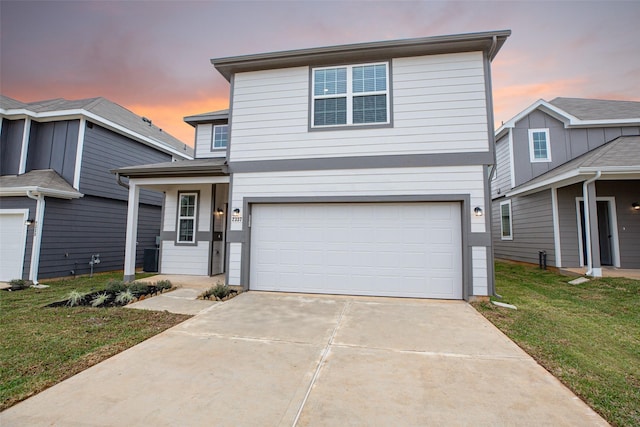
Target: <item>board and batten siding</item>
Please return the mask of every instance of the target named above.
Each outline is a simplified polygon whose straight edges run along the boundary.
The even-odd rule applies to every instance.
[[[26,167],[26,172],[33,170],[53,169],[69,183],[73,184],[74,180],[77,149],[77,145],[80,120],[68,120],[40,123],[32,120],[31,124]]]
[[[538,264],[539,251],[547,251],[547,265],[556,266],[551,198],[551,190],[546,190],[541,192],[521,197],[514,197],[510,199],[499,198],[493,202],[493,241],[494,253],[495,257]],[[512,218],[512,240],[501,240],[501,226],[500,203],[506,200],[511,200]]]
[[[123,269],[124,265],[125,240],[127,216],[127,202],[111,200],[92,196],[86,196],[80,199],[69,200],[50,198],[46,198],[38,278],[62,277],[77,274],[89,274],[91,255],[100,254],[101,263],[94,266],[94,271],[110,271]],[[159,233],[161,208],[156,206],[141,204],[139,208],[139,214],[136,259],[136,265],[142,266],[144,248],[155,248],[155,238]]]
[[[24,209],[28,209],[29,213],[29,218],[34,218],[36,211],[36,201],[26,197],[0,197],[0,212],[3,210]],[[27,227],[27,231],[23,264],[23,268],[22,279],[28,279],[30,270],[34,231],[34,225]]]
[[[145,145],[129,139],[95,124],[91,125],[87,124],[83,148],[83,155],[81,167],[79,191],[85,194],[120,200],[128,201],[128,190],[117,183],[116,176],[109,170],[130,166],[167,162],[172,161],[172,156]],[[141,188],[140,195],[140,202],[144,204],[152,204],[160,206],[163,199],[162,194]]]
[[[515,186],[520,185],[559,166],[620,136],[627,135],[640,135],[640,127],[636,126],[622,127],[608,127],[581,129],[573,128],[567,130],[562,122],[539,110],[535,110],[517,122],[513,130],[513,141],[515,177]],[[549,128],[549,141],[551,153],[551,162],[530,162],[528,129],[545,129]]]
[[[234,173],[231,210],[238,208],[242,210],[244,199],[248,197],[276,198],[280,197],[367,196],[377,197],[383,196],[426,195],[432,196],[453,194],[470,195],[470,206],[484,206],[484,179],[483,166],[458,166],[454,167],[362,169],[310,171],[298,171],[269,173]],[[233,243],[230,246],[229,261],[229,284],[240,284],[241,244]],[[485,233],[485,218],[471,215],[471,232]],[[484,286],[486,295],[487,272],[477,268],[479,287]],[[473,258],[472,263],[484,263],[486,269],[486,252],[482,256],[476,250],[477,259]],[[230,230],[242,230],[244,223],[232,221]]]
[[[496,142],[496,170],[493,178],[491,182],[492,199],[498,197],[502,194],[511,189],[511,171],[510,160],[511,162],[509,143],[509,138],[508,134]]]
[[[25,119],[17,120],[10,120],[2,118],[2,123],[0,145],[0,175],[17,175],[19,172],[21,159],[22,141],[25,123]]]
[[[233,114],[231,135],[230,162],[243,161],[384,155],[453,153],[488,151],[485,81],[482,53],[469,52],[393,59],[391,67],[393,127],[362,129],[334,129],[330,131],[309,131],[309,90],[310,68],[302,67],[241,73],[235,74],[232,101]]]

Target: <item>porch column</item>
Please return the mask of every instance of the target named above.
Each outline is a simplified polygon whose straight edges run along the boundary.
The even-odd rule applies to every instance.
[[[588,214],[589,222],[588,226],[590,234],[590,247],[591,269],[591,276],[596,277],[602,277],[602,272],[600,256],[600,239],[598,225],[597,203],[596,196],[596,182],[591,182],[587,187],[588,197],[588,201],[586,201],[585,207],[586,209],[588,203],[589,216]]]
[[[134,180],[129,180],[129,186],[128,209],[126,235],[125,249],[124,282],[130,282],[135,280],[136,254],[137,238],[138,211],[139,205],[139,195],[140,191]]]

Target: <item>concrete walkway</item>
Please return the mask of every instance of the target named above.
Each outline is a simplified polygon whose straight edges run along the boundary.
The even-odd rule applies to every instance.
[[[607,424],[593,411],[465,302],[267,293],[253,291],[216,305],[187,321],[93,367],[1,413],[0,426],[212,426],[334,426],[519,425],[587,426]]]

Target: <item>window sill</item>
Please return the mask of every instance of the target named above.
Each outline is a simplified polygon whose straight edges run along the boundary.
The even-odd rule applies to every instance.
[[[330,126],[309,126],[309,132],[321,131],[319,132],[325,131],[348,130],[374,129],[383,128],[392,128],[393,124],[390,122],[386,123],[381,123],[359,124],[340,125]]]

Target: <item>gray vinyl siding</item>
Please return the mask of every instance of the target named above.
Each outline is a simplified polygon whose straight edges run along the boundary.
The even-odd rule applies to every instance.
[[[622,135],[640,135],[640,127],[636,126],[581,129],[565,129],[564,124],[560,121],[539,110],[535,110],[516,123],[513,133],[513,141],[515,176],[516,187],[558,166],[600,146]],[[534,163],[530,162],[528,129],[543,129],[548,127],[549,133],[551,156],[551,162],[538,162]]]
[[[509,150],[509,138],[508,134],[496,143],[496,170],[494,178],[491,182],[492,199],[497,197],[509,190],[511,186],[510,155]]]
[[[53,169],[67,181],[72,184],[74,180],[77,146],[79,127],[79,120],[73,120],[69,121],[60,121],[40,123],[35,121],[31,122],[30,136],[29,140],[26,171],[48,169]]]
[[[74,200],[67,200],[47,198],[40,256],[39,278],[63,277],[71,275],[73,270],[77,274],[87,274],[91,271],[89,263],[92,254],[100,254],[101,263],[93,267],[95,271],[105,271],[122,270],[124,266],[125,240],[127,212],[127,202],[88,196]],[[139,210],[136,265],[142,266],[144,248],[155,248],[155,238],[160,232],[160,207],[141,204]]]
[[[2,124],[0,146],[0,175],[17,175],[19,171],[22,145],[22,139],[24,128],[24,120],[14,120],[2,119]]]
[[[171,155],[160,152],[153,148],[131,140],[123,136],[94,124],[87,123],[83,149],[83,155],[80,178],[80,192],[87,194],[119,200],[128,200],[128,190],[118,184],[115,176],[110,170],[127,166],[131,166],[172,161]],[[163,198],[162,194],[146,190],[141,190],[140,197],[141,203],[150,204],[161,206]]]
[[[507,200],[503,198],[495,200],[492,205],[494,253],[496,258],[507,259],[538,264],[538,251],[547,251],[547,265],[556,266],[553,231],[553,223],[551,199],[551,191],[547,190],[539,193],[522,197],[511,198],[512,218],[512,230],[513,240],[502,240],[500,230],[500,202]]]
[[[634,269],[640,268],[640,224],[640,213],[631,209],[631,204],[640,200],[640,181],[636,180],[628,181],[596,181],[596,191],[597,197],[615,197],[620,255],[620,267]],[[580,267],[579,242],[576,203],[576,198],[583,196],[581,183],[558,189],[559,216],[562,257],[564,267]]]
[[[35,218],[36,208],[36,201],[25,197],[0,197],[0,209],[29,209],[29,218]],[[34,226],[30,226],[27,231],[24,260],[23,263],[23,279],[28,279],[31,262],[31,255],[33,242]]]

